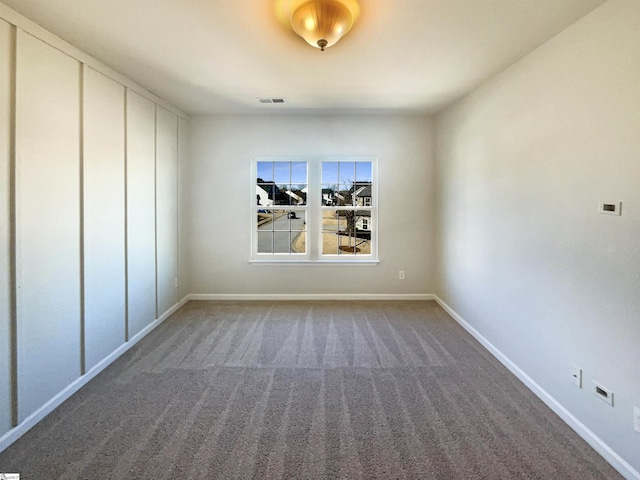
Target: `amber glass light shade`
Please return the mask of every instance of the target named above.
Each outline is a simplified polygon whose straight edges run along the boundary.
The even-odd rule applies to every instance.
[[[333,45],[340,40],[343,36],[347,34],[353,25],[355,18],[351,11],[341,2],[337,0],[311,0],[299,6],[293,13],[291,17],[291,25],[294,31],[308,43],[312,46],[322,50]]]

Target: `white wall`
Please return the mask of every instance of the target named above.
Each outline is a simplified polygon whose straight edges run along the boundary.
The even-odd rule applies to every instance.
[[[163,320],[177,307],[178,235],[178,175],[179,155],[188,152],[178,144],[178,118],[185,115],[0,3],[0,215],[0,451],[7,446]],[[156,204],[156,162],[160,164],[159,200]],[[156,270],[163,285],[172,285],[156,295]],[[161,216],[161,230],[156,233],[156,212]],[[157,129],[156,109],[163,112]],[[181,117],[182,130],[187,131],[187,120]],[[14,290],[16,299],[15,311],[11,306]],[[10,249],[15,238],[15,257]],[[161,245],[156,256],[156,241]]]
[[[7,381],[0,381],[0,436],[10,429],[12,412],[11,407],[11,331],[11,285],[10,215],[10,182],[11,172],[10,163],[11,81],[12,75],[13,37],[11,26],[0,19],[0,378]]]
[[[439,275],[436,293],[471,325],[636,469],[640,469],[640,434],[633,431],[632,406],[640,404],[640,146],[640,2],[633,0],[611,0],[437,117],[437,219]],[[592,378],[614,391],[615,408],[611,408],[589,391]],[[623,201],[622,217],[599,215],[597,210],[599,201]],[[571,383],[570,367],[572,363],[584,369],[585,387],[581,390]]]
[[[311,294],[316,293],[423,294],[432,292],[433,204],[432,174],[433,152],[432,122],[429,118],[416,116],[274,116],[235,116],[203,117],[191,120],[190,162],[187,171],[184,214],[189,220],[185,237],[186,249],[189,253],[189,292],[200,294]],[[259,266],[249,264],[251,218],[250,199],[256,195],[252,189],[251,160],[254,156],[369,156],[378,157],[379,187],[379,266]],[[406,270],[406,280],[398,281],[398,270]]]

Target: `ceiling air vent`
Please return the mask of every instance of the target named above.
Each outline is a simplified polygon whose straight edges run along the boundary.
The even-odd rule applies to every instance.
[[[275,98],[263,97],[258,98],[260,104],[283,104],[285,103],[285,99],[281,97]]]

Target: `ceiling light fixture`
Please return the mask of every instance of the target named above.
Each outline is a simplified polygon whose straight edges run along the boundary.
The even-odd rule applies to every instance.
[[[311,0],[299,5],[293,12],[290,19],[292,29],[309,44],[323,51],[337,42],[350,31],[359,13],[359,6],[357,0]]]

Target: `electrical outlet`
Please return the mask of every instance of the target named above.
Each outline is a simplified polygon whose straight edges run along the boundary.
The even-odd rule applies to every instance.
[[[174,278],[174,287],[177,288],[178,288],[178,278]]]
[[[571,369],[572,381],[578,388],[582,388],[582,370],[578,367],[572,364]]]
[[[601,201],[599,204],[599,213],[602,214],[620,216],[621,214],[621,210],[622,202],[605,202]]]
[[[606,403],[613,407],[613,392],[609,389],[600,384],[593,380],[592,383],[592,391],[595,395]]]
[[[634,416],[634,430],[639,433],[640,433],[640,407],[635,407],[633,408]]]
[[[405,272],[403,271],[399,271],[399,277],[397,277],[401,280],[404,280],[405,278]]]

